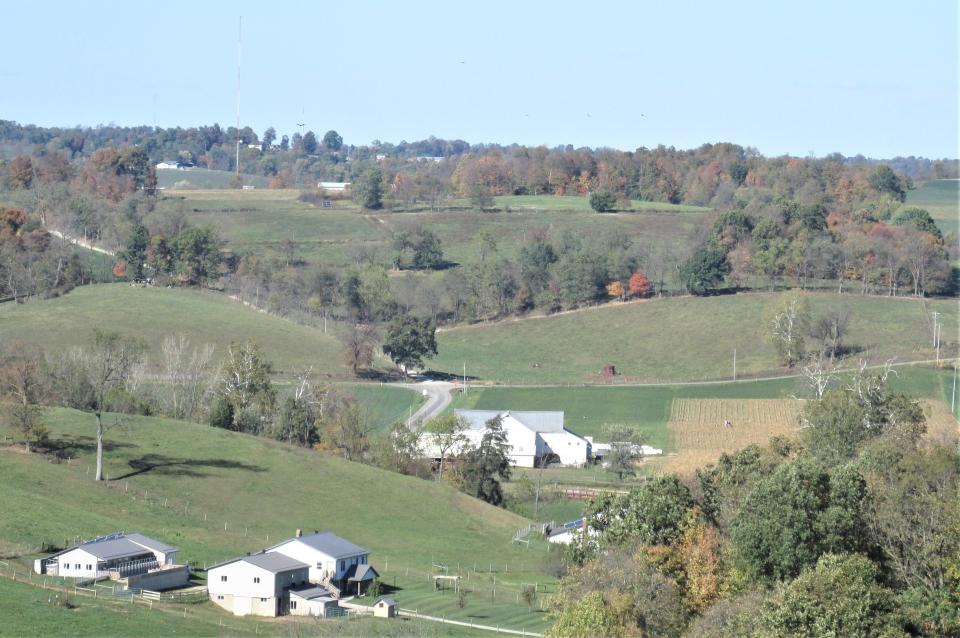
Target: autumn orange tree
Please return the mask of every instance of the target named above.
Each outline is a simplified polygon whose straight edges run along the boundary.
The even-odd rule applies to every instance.
[[[628,291],[630,296],[639,296],[649,292],[651,285],[649,279],[642,271],[637,271],[631,275],[628,284]]]
[[[612,281],[606,288],[609,296],[619,299],[623,299],[625,292],[623,284],[619,281]]]

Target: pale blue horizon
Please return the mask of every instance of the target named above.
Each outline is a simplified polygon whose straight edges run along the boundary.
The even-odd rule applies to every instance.
[[[415,2],[308,3],[282,2],[189,3],[182,0],[143,4],[101,1],[80,3],[34,1],[5,6],[6,36],[0,43],[0,118],[41,126],[154,125],[164,127],[235,124],[238,17],[242,16],[241,124],[261,133],[269,126],[291,135],[300,121],[319,134],[335,128],[349,144],[423,139],[431,136],[480,143],[636,148],[659,145],[693,148],[705,143],[730,142],[755,148],[767,156],[839,153],[880,158],[908,156],[958,157],[958,11],[956,2],[830,2],[819,0],[786,6],[755,0],[720,5],[714,2],[481,3]]]

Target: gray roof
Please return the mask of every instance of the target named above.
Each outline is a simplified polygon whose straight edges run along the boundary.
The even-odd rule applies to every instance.
[[[562,432],[564,428],[564,411],[525,411],[499,410],[465,410],[457,409],[455,414],[466,419],[472,429],[483,430],[486,426],[486,422],[499,415],[512,417],[534,432]]]
[[[299,542],[335,559],[365,554],[369,554],[368,550],[358,546],[330,532],[319,532],[291,539],[268,549],[270,551],[292,542]]]
[[[166,553],[176,551],[176,547],[168,545],[164,543],[138,533],[127,533],[124,537],[134,542],[155,551]]]
[[[379,577],[379,573],[369,564],[351,566],[346,575],[348,581],[360,582],[368,580],[372,580]]]
[[[309,568],[307,564],[279,553],[259,553],[238,559],[274,573],[279,573],[283,572]]]
[[[388,605],[396,605],[397,603],[395,599],[389,596],[387,596],[378,600],[377,603],[378,604],[382,602]]]
[[[306,600],[321,598],[331,597],[330,593],[327,589],[312,585],[296,588],[289,589],[291,595],[295,595]]]
[[[116,538],[109,540],[93,541],[79,545],[77,548],[87,552],[101,560],[109,560],[119,558],[136,556],[146,554],[152,554],[152,551],[125,538]]]

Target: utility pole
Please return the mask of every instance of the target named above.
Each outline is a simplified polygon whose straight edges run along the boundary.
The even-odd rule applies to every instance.
[[[936,362],[939,366],[940,358],[940,334],[942,331],[942,324],[936,324],[935,335],[936,357]]]
[[[956,414],[955,409],[956,392],[957,382],[957,369],[960,364],[960,359],[954,362],[954,373],[952,394],[951,401],[951,411],[954,415]]]
[[[937,347],[937,334],[938,318],[940,313],[937,311],[932,311],[933,318],[933,322],[934,326],[933,331],[933,347]]]
[[[240,106],[241,84],[241,56],[242,34],[242,15],[238,19],[238,35],[237,58],[237,95],[236,148],[236,175],[239,179],[240,171],[240,146],[241,142],[240,133]]]
[[[467,392],[467,381],[466,372],[465,361],[463,364],[463,393],[466,394]]]

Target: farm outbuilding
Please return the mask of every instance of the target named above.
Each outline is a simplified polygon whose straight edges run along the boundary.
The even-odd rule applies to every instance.
[[[35,561],[34,570],[39,574],[48,574],[78,578],[102,578],[111,577],[119,579],[134,574],[141,574],[164,565],[173,565],[176,560],[177,548],[138,533],[117,532],[87,541]]]
[[[309,565],[280,553],[260,553],[235,559],[216,565],[208,570],[208,593],[211,601],[238,616],[248,615],[277,616],[287,612],[289,608],[289,590],[308,583]]]
[[[326,617],[337,615],[339,610],[338,600],[325,588],[313,585],[291,589],[289,593],[289,611],[290,615],[321,617]]]
[[[398,606],[396,600],[391,597],[383,597],[376,602],[373,606],[374,613],[374,617],[393,618],[397,616]]]

